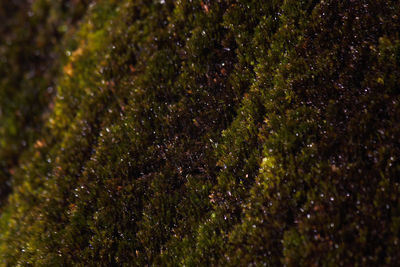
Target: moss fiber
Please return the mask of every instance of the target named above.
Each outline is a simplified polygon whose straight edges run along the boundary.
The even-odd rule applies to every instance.
[[[400,2],[388,0],[267,0],[73,0],[0,0],[0,218],[0,266],[398,266],[400,258]]]

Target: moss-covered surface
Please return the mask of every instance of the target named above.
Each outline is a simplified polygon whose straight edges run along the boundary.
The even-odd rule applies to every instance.
[[[373,266],[379,265],[396,266],[400,261],[400,5],[397,1],[239,0],[107,0],[87,1],[22,0],[0,2],[0,36],[0,190],[1,206],[0,229],[0,263],[5,266]]]

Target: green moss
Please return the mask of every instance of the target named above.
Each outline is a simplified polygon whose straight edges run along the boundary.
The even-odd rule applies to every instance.
[[[71,265],[130,266],[280,266],[336,266],[395,265],[399,260],[399,152],[399,73],[398,4],[387,1],[276,1],[229,0],[223,1],[147,1],[143,0],[57,1],[41,1],[0,4],[0,16],[6,18],[0,32],[5,38],[0,44],[0,172],[1,186],[0,251],[1,265],[67,266]]]

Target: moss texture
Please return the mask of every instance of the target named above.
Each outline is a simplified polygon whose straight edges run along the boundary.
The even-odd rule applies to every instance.
[[[4,266],[363,266],[397,266],[400,256],[400,2],[385,0],[322,1],[314,0],[176,0],[74,0],[0,1],[0,15],[5,21],[0,26],[0,198],[0,263]]]

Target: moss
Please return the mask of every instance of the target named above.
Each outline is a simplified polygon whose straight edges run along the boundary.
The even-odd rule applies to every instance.
[[[0,43],[0,140],[1,182],[0,257],[4,266],[22,265],[53,266],[67,265],[134,266],[150,265],[159,266],[293,266],[394,265],[398,262],[399,206],[399,126],[399,75],[398,4],[387,1],[273,1],[232,0],[220,1],[146,1],[142,0],[58,1],[37,1],[0,3],[0,15],[6,18],[0,29],[5,41]]]

